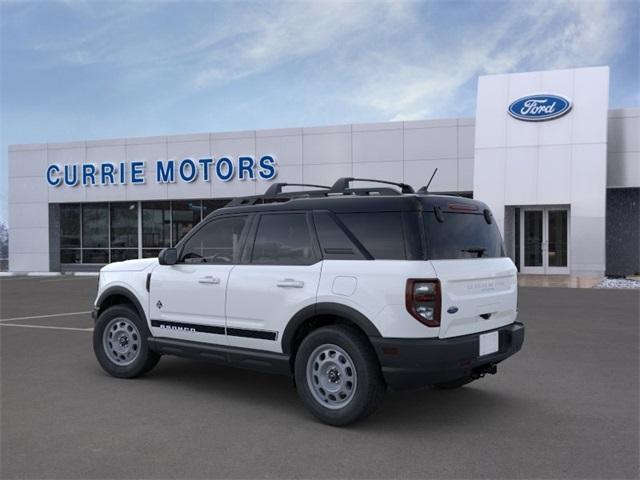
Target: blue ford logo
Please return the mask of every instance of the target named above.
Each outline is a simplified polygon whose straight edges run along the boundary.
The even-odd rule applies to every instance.
[[[572,105],[570,100],[562,96],[549,94],[540,94],[536,95],[531,95],[520,98],[510,104],[508,111],[511,116],[517,119],[527,121],[541,121],[554,119],[562,116],[570,111]]]

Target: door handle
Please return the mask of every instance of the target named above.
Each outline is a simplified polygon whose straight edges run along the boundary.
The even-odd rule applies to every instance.
[[[205,276],[198,279],[198,283],[205,284],[214,284],[216,285],[220,283],[220,279],[212,276]]]
[[[277,286],[279,287],[286,288],[303,288],[304,286],[304,282],[302,281],[297,280],[289,278],[287,278],[277,282]]]

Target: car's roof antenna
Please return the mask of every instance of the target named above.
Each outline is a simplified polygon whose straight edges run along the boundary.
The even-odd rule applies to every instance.
[[[429,186],[430,186],[438,170],[437,166],[434,170],[434,171],[427,184],[421,188],[419,189],[418,193],[428,193]]]

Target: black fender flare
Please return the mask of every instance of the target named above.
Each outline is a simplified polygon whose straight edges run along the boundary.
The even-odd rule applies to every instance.
[[[136,295],[128,289],[124,287],[120,286],[114,286],[108,288],[101,293],[96,302],[95,306],[97,311],[99,311],[103,302],[108,298],[115,295],[124,296],[133,304],[141,318],[148,323],[145,311],[142,306]]]
[[[292,353],[293,347],[293,343],[297,330],[308,320],[316,316],[323,315],[337,316],[345,319],[353,323],[357,326],[369,337],[381,337],[382,335],[372,322],[363,314],[351,307],[342,304],[330,302],[323,302],[307,306],[299,311],[289,320],[281,338],[281,344],[283,352],[287,354]]]

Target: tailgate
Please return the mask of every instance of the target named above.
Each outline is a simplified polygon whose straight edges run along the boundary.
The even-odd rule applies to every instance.
[[[514,322],[517,314],[517,271],[510,258],[487,258],[444,260],[433,260],[432,264],[441,283],[442,300],[440,338],[455,337],[494,329]]]

